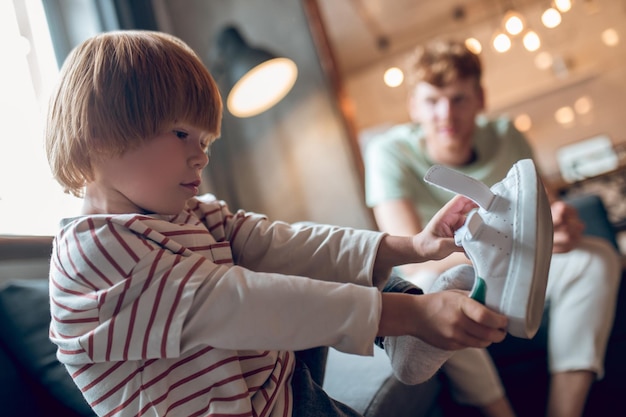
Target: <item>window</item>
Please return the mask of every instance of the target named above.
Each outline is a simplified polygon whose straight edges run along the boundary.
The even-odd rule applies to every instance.
[[[3,63],[0,80],[0,122],[3,128],[0,137],[0,234],[45,235],[56,234],[59,218],[77,215],[82,200],[66,195],[52,177],[45,155],[43,140],[43,129],[48,98],[58,72],[48,28],[41,0],[25,0],[13,1],[1,0],[0,5],[0,37],[2,44]]]

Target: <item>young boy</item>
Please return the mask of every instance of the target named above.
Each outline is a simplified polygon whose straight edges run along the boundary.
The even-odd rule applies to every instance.
[[[392,266],[442,258],[457,250],[453,236],[474,204],[463,198],[452,200],[422,232],[410,238],[322,225],[298,226],[269,221],[263,216],[242,211],[231,213],[225,203],[209,195],[196,197],[211,144],[219,136],[222,106],[216,84],[195,53],[180,40],[163,33],[132,31],[100,34],[79,45],[67,59],[51,101],[46,132],[47,153],[54,176],[70,193],[84,197],[83,216],[65,220],[56,238],[51,263],[51,339],[58,345],[58,356],[93,409],[101,416],[289,415],[358,415],[325,395],[296,358],[293,351],[328,345],[346,352],[370,356],[375,336],[387,336],[401,344],[407,337],[426,346],[422,357],[406,357],[407,361],[428,363],[417,379],[429,378],[449,355],[447,351],[471,346],[484,347],[505,337],[506,318],[485,308],[462,292],[448,291],[420,296],[379,291],[386,285]]]

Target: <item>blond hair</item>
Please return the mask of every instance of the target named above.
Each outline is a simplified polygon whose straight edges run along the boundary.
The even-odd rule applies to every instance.
[[[219,136],[222,111],[222,103],[216,83],[195,52],[180,39],[164,33],[144,31],[118,31],[100,34],[85,41],[74,49],[63,64],[59,81],[51,97],[45,133],[46,152],[54,178],[70,193],[81,197],[85,185],[93,180],[93,162],[99,159],[123,154],[160,133],[174,122],[185,122]]]
[[[454,81],[475,78],[477,87],[481,87],[482,67],[479,56],[468,49],[464,42],[453,40],[443,40],[437,39],[423,46],[417,48],[414,54],[409,58],[408,81],[409,86],[413,88],[420,82],[425,82],[439,88],[445,87]]]

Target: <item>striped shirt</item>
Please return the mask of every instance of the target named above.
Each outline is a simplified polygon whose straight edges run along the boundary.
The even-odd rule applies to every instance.
[[[132,214],[86,216],[68,220],[55,239],[50,271],[51,313],[50,338],[58,346],[57,355],[93,409],[102,416],[290,416],[292,408],[291,375],[295,362],[293,351],[319,346],[331,346],[346,352],[371,356],[381,310],[380,291],[372,286],[372,268],[381,233],[320,225],[294,225],[269,221],[261,215],[239,211],[233,215],[224,203],[208,195],[192,199],[181,214],[173,216]]]

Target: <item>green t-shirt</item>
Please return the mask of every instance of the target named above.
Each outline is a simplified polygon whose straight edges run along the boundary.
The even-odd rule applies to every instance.
[[[423,178],[428,169],[434,164],[428,157],[425,150],[425,140],[423,132],[418,124],[406,124],[396,126],[368,141],[364,154],[366,203],[370,208],[388,200],[407,199],[412,201],[423,222],[429,221],[440,208],[455,195],[452,193],[424,182]],[[502,118],[491,120],[479,116],[476,122],[476,127],[473,138],[477,158],[471,163],[454,169],[477,179],[490,186],[504,178],[511,166],[519,160],[532,157],[532,151],[524,136],[513,125],[508,119]]]

